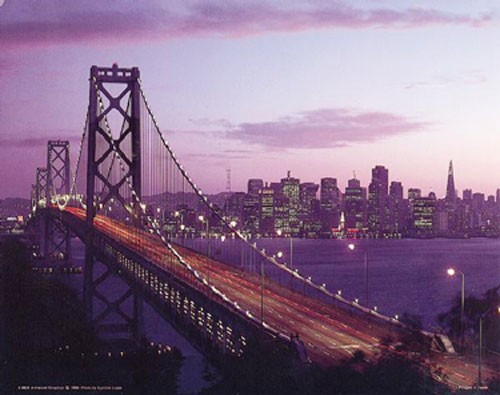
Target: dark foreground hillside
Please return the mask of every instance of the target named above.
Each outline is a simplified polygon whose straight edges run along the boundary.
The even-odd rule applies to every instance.
[[[0,394],[47,394],[51,393],[90,394],[173,394],[177,393],[177,380],[182,361],[180,353],[167,347],[152,346],[146,343],[137,348],[110,346],[99,341],[85,321],[83,309],[76,296],[70,290],[55,279],[32,272],[27,247],[17,240],[5,240],[0,247]]]

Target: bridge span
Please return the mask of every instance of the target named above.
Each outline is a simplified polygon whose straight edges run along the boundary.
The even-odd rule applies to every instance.
[[[413,332],[396,318],[384,316],[371,308],[349,301],[307,278],[257,247],[239,228],[237,221],[214,204],[189,175],[162,133],[143,91],[138,68],[120,68],[116,64],[111,67],[91,67],[89,104],[74,173],[70,180],[69,141],[48,141],[47,167],[38,168],[32,191],[33,221],[43,236],[41,251],[46,258],[57,258],[69,262],[71,253],[70,234],[75,234],[85,243],[84,300],[87,316],[98,332],[120,334],[136,339],[143,337],[142,302],[146,301],[201,350],[211,355],[242,355],[250,338],[296,347],[303,362],[310,360],[323,365],[336,364],[360,351],[369,360],[376,360],[380,353],[398,352],[396,345]],[[423,363],[432,367],[437,377],[454,386],[472,386],[477,378],[474,365],[457,356],[432,351]],[[242,262],[247,255],[252,257],[252,267],[238,268],[226,263],[221,255],[200,252],[175,242],[184,236],[207,239],[231,237],[240,245]],[[119,277],[128,289],[112,301],[101,291],[110,277]],[[284,218],[278,230],[291,233],[293,218]],[[432,342],[430,334],[419,333],[422,344]],[[276,281],[272,273],[283,275],[284,281]],[[485,368],[483,378],[495,374]],[[101,272],[95,269],[98,263],[105,267]]]
[[[288,288],[275,282],[266,276],[261,276],[218,261],[178,244],[168,249],[156,235],[136,229],[104,216],[96,216],[95,221],[97,254],[100,259],[114,262],[116,272],[126,281],[139,287],[141,294],[156,311],[181,331],[200,351],[237,355],[242,353],[247,342],[251,337],[292,345],[297,334],[304,345],[309,359],[324,366],[334,365],[353,356],[356,351],[362,351],[366,359],[375,361],[381,353],[396,352],[394,346],[411,333],[405,326],[391,324],[364,313],[360,313],[341,305],[325,302]],[[476,377],[476,365],[458,356],[449,355],[434,349],[426,360],[436,373],[436,377],[457,388],[468,388],[474,385]],[[67,207],[62,211],[53,207],[50,214],[60,218],[80,239],[85,240],[85,211],[79,208]],[[179,260],[181,256],[193,268],[189,272]],[[494,377],[494,371],[484,367],[484,377]],[[218,289],[217,293],[207,291],[204,287]]]

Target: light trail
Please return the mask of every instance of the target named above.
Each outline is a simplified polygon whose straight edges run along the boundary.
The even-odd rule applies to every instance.
[[[355,315],[343,309],[291,290],[273,282],[266,278],[264,292],[264,309],[263,314],[265,323],[283,333],[298,334],[304,343],[312,360],[323,365],[330,365],[353,356],[356,350],[362,351],[369,360],[375,361],[379,353],[392,352],[390,347],[383,345],[383,340],[390,338],[393,343],[400,341],[403,334],[401,329],[380,323],[368,316]],[[261,315],[261,279],[258,274],[242,271],[236,268],[206,257],[179,245],[174,245],[177,252],[208,282],[210,286],[214,286],[231,300],[238,303],[244,311],[249,311],[255,318]],[[189,278],[186,268],[176,260],[174,255],[157,236],[141,230],[126,226],[119,222],[107,217],[97,215],[94,220],[95,228],[107,236],[121,242],[128,248],[140,254],[155,265],[185,280]],[[428,365],[434,366],[444,374],[444,380],[456,388],[474,385],[476,378],[475,365],[456,357],[451,358],[439,353],[432,353]],[[85,222],[85,214],[84,210],[66,206],[66,210]],[[484,366],[483,373],[484,378],[499,376],[497,372]],[[206,292],[207,297],[217,301],[217,295]]]

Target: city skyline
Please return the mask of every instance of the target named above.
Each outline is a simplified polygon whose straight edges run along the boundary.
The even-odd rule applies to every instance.
[[[348,186],[350,180],[355,180],[359,181],[361,186],[366,189],[371,180],[371,177],[364,181],[358,177],[356,172],[354,172],[349,179],[342,180],[332,174],[319,178],[311,179],[303,179],[299,177],[295,177],[294,170],[287,170],[285,174],[279,176],[275,179],[269,179],[264,176],[256,176],[246,180],[242,188],[238,190],[232,188],[230,192],[245,192],[248,187],[248,181],[255,179],[263,180],[264,184],[269,184],[276,182],[289,176],[293,178],[298,178],[301,183],[313,183],[317,185],[320,185],[322,179],[329,178],[336,179],[338,188],[342,189]],[[443,184],[444,186],[442,195],[438,195],[434,189],[426,189],[419,185],[407,185],[404,180],[394,179],[390,174],[391,169],[387,168],[384,164],[378,164],[371,167],[370,172],[374,167],[379,166],[385,167],[389,172],[389,181],[400,183],[402,186],[403,197],[408,198],[408,191],[411,189],[416,189],[420,190],[423,196],[435,194],[437,199],[442,199],[446,198],[448,183],[445,174],[443,177]],[[465,192],[479,193],[484,194],[485,199],[492,195],[495,199],[500,190],[500,187],[491,193],[484,192],[486,191],[475,190],[465,185],[462,189],[456,188],[454,189],[457,198],[462,198],[462,194]],[[226,188],[226,190],[215,191],[213,194],[228,192]],[[451,159],[449,163],[453,162]]]
[[[434,192],[423,194],[420,188],[409,187],[405,196],[403,183],[390,178],[389,169],[381,165],[373,166],[371,182],[365,186],[356,178],[349,179],[344,190],[334,177],[322,178],[320,184],[294,178],[288,170],[286,177],[270,182],[256,178],[247,180],[247,192],[237,192],[214,197],[225,201],[220,203],[227,218],[239,223],[244,231],[266,237],[273,237],[285,235],[307,238],[398,238],[405,237],[428,238],[440,237],[465,238],[483,236],[498,237],[500,227],[500,188],[494,196],[467,189],[463,190],[461,197],[455,188],[453,165],[450,160],[446,185],[446,195],[439,199]],[[179,206],[182,218],[194,218],[193,209],[186,206]],[[168,210],[164,209],[165,216],[171,216]]]
[[[74,166],[88,99],[88,80],[90,65],[140,66],[144,90],[164,133],[187,170],[205,192],[210,194],[226,190],[226,169],[231,168],[233,190],[244,190],[246,179],[255,178],[280,179],[289,169],[296,178],[315,181],[331,176],[343,187],[354,173],[366,186],[372,167],[380,163],[391,170],[391,179],[401,181],[406,188],[419,187],[426,196],[432,189],[439,198],[446,194],[446,166],[453,159],[457,191],[467,189],[493,196],[500,185],[495,176],[500,170],[500,159],[496,153],[500,140],[496,118],[496,103],[500,102],[500,57],[495,50],[499,23],[499,7],[485,1],[474,2],[457,1],[446,5],[421,0],[414,8],[397,1],[365,1],[325,3],[296,1],[281,7],[271,2],[180,2],[139,4],[129,1],[119,3],[44,1],[4,1],[0,6],[0,89],[0,154],[3,160],[0,197],[28,197],[36,167],[44,166],[47,140],[60,138],[71,142]]]

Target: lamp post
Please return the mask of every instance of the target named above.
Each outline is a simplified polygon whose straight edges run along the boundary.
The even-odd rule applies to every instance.
[[[477,384],[479,390],[482,384],[481,367],[482,359],[483,337],[483,320],[487,314],[491,311],[491,307],[487,310],[480,316],[479,321],[479,340],[478,361],[478,380]],[[497,308],[497,313],[500,314],[500,306],[498,307]]]
[[[207,282],[210,283],[210,246],[209,227],[209,222],[208,217],[206,218],[202,215],[198,215],[198,219],[202,224],[205,223],[206,225],[207,246]]]
[[[201,223],[206,225],[205,229],[206,233],[207,243],[207,257],[210,258],[211,248],[210,244],[209,225],[209,220],[208,216],[206,219],[203,215],[199,215],[198,218],[198,219]]]
[[[289,256],[290,269],[293,270],[293,238],[291,233],[290,232],[289,241],[289,250],[290,258]],[[283,233],[282,229],[278,229],[276,232],[279,237],[281,237]]]
[[[278,251],[275,256],[276,257],[280,259],[283,258],[284,254],[282,251]],[[280,280],[283,284],[283,273],[284,272],[280,271],[281,273]]]
[[[264,285],[265,287],[264,278],[264,262],[265,258],[262,258],[261,261],[260,269],[261,279],[261,295],[260,318],[261,324],[263,327],[264,321]]]
[[[368,266],[368,253],[366,247],[363,251],[364,269],[364,280],[365,296],[365,300],[366,306],[369,306],[369,287]],[[356,248],[355,244],[351,243],[348,246],[349,250],[354,251]]]
[[[465,295],[465,275],[462,271],[458,271],[453,268],[448,268],[446,273],[450,276],[454,276],[457,272],[462,275],[461,276],[461,316],[460,320],[461,324],[461,335],[460,333],[461,341],[461,345],[463,349],[464,341],[464,317]]]

